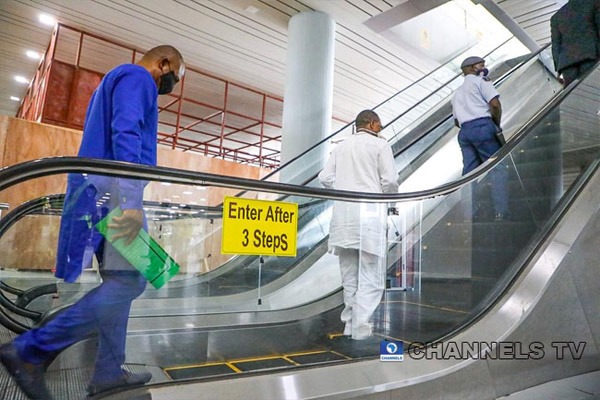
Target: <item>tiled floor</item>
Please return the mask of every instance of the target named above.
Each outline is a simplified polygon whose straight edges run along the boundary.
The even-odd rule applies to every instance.
[[[502,397],[496,400],[600,400],[600,371],[597,371],[543,384],[506,396]]]

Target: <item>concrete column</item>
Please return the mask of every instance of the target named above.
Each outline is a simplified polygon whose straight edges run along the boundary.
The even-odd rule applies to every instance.
[[[333,79],[334,65],[335,23],[327,13],[311,11],[297,14],[291,18],[288,27],[289,35],[288,39],[286,85],[284,94],[281,160],[282,164],[292,159],[331,133]],[[302,163],[295,162],[292,166],[281,171],[280,181],[287,183],[299,183],[306,177],[319,171],[328,155],[327,146],[321,146],[320,150],[311,152],[302,158]]]

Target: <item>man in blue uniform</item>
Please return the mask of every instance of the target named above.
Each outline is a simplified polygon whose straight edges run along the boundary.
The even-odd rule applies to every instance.
[[[142,205],[144,181],[116,178],[97,175],[70,174],[59,235],[56,276],[72,283],[91,262],[91,255],[95,254],[98,260],[102,282],[73,305],[39,328],[32,329],[0,348],[0,359],[22,390],[32,399],[51,399],[44,381],[45,366],[61,351],[94,333],[98,334],[98,346],[94,372],[87,391],[92,395],[120,386],[146,384],[152,378],[149,373],[132,374],[124,370],[126,333],[131,302],[143,292],[147,281],[94,228],[95,224],[112,210],[120,206],[123,215],[114,218],[110,227],[118,231],[113,238],[130,243],[146,224]],[[138,63],[121,65],[108,72],[90,99],[78,156],[82,157],[121,161],[156,166],[158,114],[157,98],[159,94],[168,94],[183,76],[185,69],[182,55],[173,46],[158,46],[147,52]]]
[[[467,174],[487,160],[500,149],[501,145],[496,135],[500,129],[502,111],[498,93],[487,77],[484,58],[473,56],[465,59],[460,66],[465,77],[462,84],[456,91],[452,99],[453,114],[455,125],[460,128],[458,139],[463,158],[463,175]],[[499,166],[490,172],[492,200],[496,220],[502,220],[507,217],[508,205],[507,170]]]

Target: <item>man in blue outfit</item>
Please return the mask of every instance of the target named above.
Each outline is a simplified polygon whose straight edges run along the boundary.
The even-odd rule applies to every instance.
[[[458,139],[463,158],[463,167],[462,174],[466,175],[487,160],[500,149],[501,145],[496,134],[500,131],[500,127],[502,111],[498,93],[487,77],[484,58],[473,56],[465,59],[460,66],[465,77],[462,84],[456,91],[452,99],[453,114],[455,125],[460,128]],[[508,196],[507,179],[508,173],[506,169],[498,165],[490,174],[492,201],[496,221],[506,219],[508,212]]]
[[[138,180],[72,173],[69,177],[59,236],[56,276],[73,283],[85,268],[91,264],[92,253],[97,257],[102,282],[73,305],[42,326],[24,333],[0,348],[0,359],[21,389],[32,399],[51,399],[44,381],[45,366],[61,351],[95,333],[99,338],[94,372],[87,390],[92,395],[120,386],[143,385],[151,379],[151,373],[131,373],[123,369],[127,327],[131,302],[145,290],[146,280],[100,234],[93,226],[113,209],[121,207],[122,215],[113,219],[109,227],[118,231],[113,238],[131,243],[141,228],[147,229],[142,204],[145,182]],[[186,71],[181,53],[171,46],[158,46],[147,52],[137,64],[124,64],[113,69],[104,78],[90,99],[78,156],[82,157],[121,161],[156,166],[158,114],[157,95],[170,93]]]

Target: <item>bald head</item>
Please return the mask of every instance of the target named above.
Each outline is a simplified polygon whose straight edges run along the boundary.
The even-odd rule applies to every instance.
[[[137,64],[143,67],[149,71],[157,85],[159,89],[159,94],[165,94],[170,93],[174,85],[182,79],[185,72],[185,66],[183,58],[180,52],[172,46],[168,45],[162,45],[153,48],[146,52]]]
[[[152,48],[142,56],[142,61],[146,60],[147,61],[152,61],[159,60],[163,59],[176,60],[183,62],[183,58],[181,54],[177,49],[172,46],[168,45],[163,45]]]
[[[366,129],[376,133],[377,135],[382,129],[381,121],[378,114],[371,110],[362,110],[357,116],[355,120],[355,124],[357,131],[362,128],[362,129]]]
[[[359,128],[367,127],[372,123],[376,122],[380,122],[380,118],[379,118],[378,114],[371,110],[362,110],[357,116],[355,122],[356,127]]]

